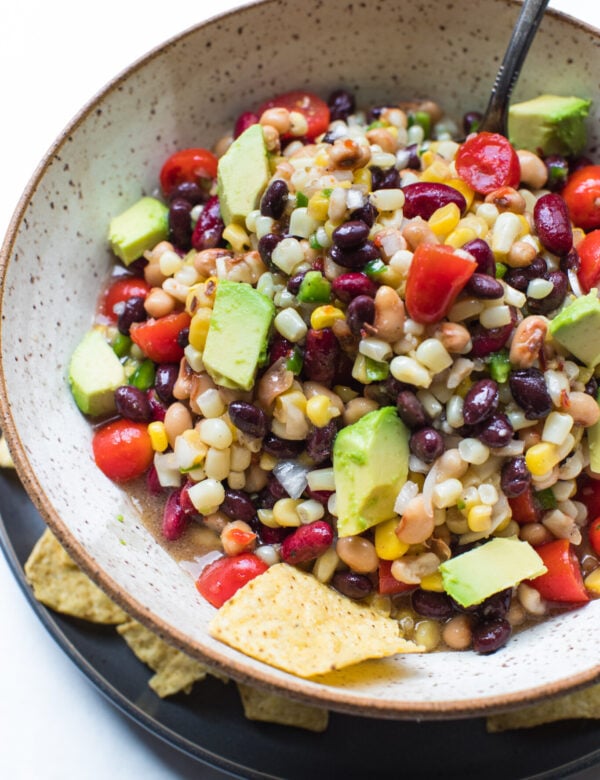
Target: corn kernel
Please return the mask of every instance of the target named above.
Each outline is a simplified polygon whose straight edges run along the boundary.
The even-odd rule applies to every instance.
[[[541,442],[530,447],[525,454],[526,465],[533,476],[541,476],[549,472],[555,466],[558,461],[557,453],[558,449],[556,445],[548,442]]]
[[[315,164],[321,167],[326,167],[330,164],[330,160],[328,156],[325,151],[321,151],[315,156],[314,161]]]
[[[423,577],[420,582],[420,588],[424,590],[438,592],[444,592],[444,586],[441,572],[437,571]]]
[[[250,248],[250,240],[248,235],[245,230],[241,226],[231,222],[223,231],[222,235],[224,240],[227,241],[235,252],[241,252]]]
[[[600,567],[594,570],[589,574],[585,577],[584,584],[586,588],[590,591],[595,594],[600,595]]]
[[[329,396],[318,394],[307,400],[306,407],[306,414],[311,423],[317,427],[324,427],[335,417],[339,416],[340,412],[336,407],[332,405]]]
[[[263,452],[260,457],[259,466],[264,471],[272,471],[278,461],[276,457],[268,453]]]
[[[491,515],[492,507],[483,504],[479,504],[470,508],[467,519],[470,530],[476,532],[484,532],[489,530],[491,526]]]
[[[409,548],[409,545],[401,541],[398,538],[395,532],[400,521],[396,518],[392,518],[375,526],[375,547],[378,557],[384,560],[394,560],[405,554]]]
[[[193,347],[201,352],[204,350],[205,346],[212,314],[212,310],[207,308],[199,308],[191,319],[189,329],[189,342]]]
[[[424,151],[421,158],[423,166],[427,168],[432,165],[436,158],[434,146],[432,144],[431,148]]]
[[[310,320],[311,327],[316,330],[327,328],[332,326],[335,321],[345,319],[345,315],[343,311],[338,308],[328,304],[318,307],[312,312]]]
[[[521,224],[521,229],[520,233],[519,238],[526,236],[531,233],[530,225],[527,219],[524,215],[520,214],[519,213],[518,218]]]
[[[365,187],[367,191],[371,191],[372,187],[372,176],[371,172],[369,168],[361,168],[354,171],[353,179],[353,183],[357,185],[361,185]]]
[[[277,528],[278,526],[274,519],[273,509],[258,509],[257,514],[259,521],[264,525],[270,528]]]
[[[301,501],[297,499],[287,498],[277,500],[273,507],[273,517],[278,526],[283,527],[295,527],[301,525],[301,518],[297,511],[297,508]]]
[[[454,230],[445,238],[444,243],[455,248],[459,248],[468,242],[473,240],[479,236],[473,228],[466,226],[459,226]]]
[[[475,193],[466,182],[459,178],[449,178],[445,183],[460,192],[466,200],[466,209],[469,209],[473,201]]]
[[[307,207],[308,214],[314,219],[322,223],[323,223],[327,220],[328,214],[329,199],[322,190],[314,193],[309,200]]]
[[[447,182],[452,176],[449,165],[444,161],[440,159],[435,159],[430,165],[425,168],[421,175],[421,181],[434,182]],[[427,151],[423,156],[427,155]]]
[[[155,421],[148,424],[148,431],[152,447],[155,452],[164,452],[168,446],[168,439],[163,421]]]
[[[431,216],[428,221],[430,227],[438,238],[443,238],[452,232],[458,225],[460,218],[460,211],[457,205],[451,202],[437,209]]]

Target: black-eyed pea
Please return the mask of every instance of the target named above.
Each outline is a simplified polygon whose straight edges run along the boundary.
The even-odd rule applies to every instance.
[[[521,182],[534,190],[542,188],[547,184],[548,172],[545,162],[537,155],[529,150],[519,149],[517,153],[520,165],[520,174]]]
[[[389,343],[393,343],[401,338],[404,332],[405,311],[403,302],[399,295],[393,288],[386,285],[382,285],[378,289],[374,299],[375,313],[373,326],[378,337]]]
[[[515,331],[511,344],[509,352],[509,359],[512,366],[523,369],[531,367],[538,357],[540,351],[543,346],[546,336],[548,328],[548,319],[540,315],[531,315],[526,317],[520,322]]]
[[[175,402],[169,406],[166,412],[164,421],[165,429],[170,446],[174,447],[176,438],[185,431],[191,429],[193,426],[192,416],[187,406],[180,402]]]
[[[378,569],[379,561],[374,544],[369,540],[360,536],[348,536],[339,538],[336,544],[336,552],[338,556],[351,570],[361,574],[366,574],[374,572]]]
[[[574,391],[569,393],[563,408],[573,419],[575,423],[587,427],[595,424],[600,418],[600,408],[594,397],[584,392],[578,391]]]

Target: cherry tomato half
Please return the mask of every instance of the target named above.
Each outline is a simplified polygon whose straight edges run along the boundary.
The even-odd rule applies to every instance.
[[[257,556],[251,553],[242,553],[234,556],[219,558],[206,566],[202,571],[196,582],[196,586],[201,595],[212,605],[219,608],[229,599],[246,583],[268,570],[268,565]]]
[[[550,601],[574,603],[581,603],[589,601],[589,595],[585,588],[577,557],[570,542],[566,539],[556,539],[535,548],[547,569],[546,573],[530,581],[529,584],[537,590],[543,598]]]
[[[96,464],[107,477],[116,482],[126,482],[142,475],[152,464],[154,453],[146,424],[133,422],[125,419],[119,419],[104,425],[95,432],[92,443],[93,454]]]
[[[138,297],[145,298],[150,290],[150,286],[143,278],[127,275],[117,277],[110,285],[103,296],[101,303],[101,313],[116,323],[117,317],[114,311],[114,307],[119,303],[124,302],[133,297]]]
[[[178,342],[179,333],[185,328],[189,326],[190,316],[185,312],[179,312],[161,317],[157,319],[152,318],[140,323],[135,323],[131,326],[130,335],[132,341],[140,347],[146,356],[157,363],[178,363],[183,356],[183,349]]]
[[[600,230],[594,230],[586,235],[579,243],[577,247],[577,251],[580,261],[580,267],[577,273],[580,284],[583,292],[587,293],[591,288],[600,286]]]
[[[452,246],[431,244],[421,244],[415,250],[408,274],[405,299],[406,307],[411,318],[417,322],[427,324],[440,321],[448,312],[460,292],[476,269],[476,262],[464,253],[459,253]]]
[[[495,133],[481,132],[469,138],[460,146],[456,158],[456,169],[460,178],[467,182],[472,189],[481,194],[487,194],[498,188],[506,186],[516,188],[520,182],[520,163],[515,150],[505,137]]]
[[[593,521],[590,522],[588,534],[590,543],[596,555],[600,556],[600,517],[596,517]]]
[[[391,572],[392,561],[380,559],[378,573],[378,594],[393,595],[415,589],[415,586],[404,583],[394,578]]]
[[[570,216],[575,225],[586,231],[593,230],[600,227],[600,165],[587,165],[575,171],[568,177],[566,185],[561,193],[566,201]]]
[[[198,182],[203,179],[212,180],[217,176],[217,158],[209,150],[202,148],[188,148],[176,152],[169,157],[163,165],[159,175],[161,187],[164,196],[168,197],[177,186],[184,182]]]
[[[328,129],[330,118],[330,111],[328,106],[321,98],[314,94],[306,91],[297,90],[285,93],[272,98],[261,105],[257,112],[259,117],[266,110],[270,108],[283,108],[303,114],[307,121],[308,129],[304,137],[308,140],[313,140]],[[287,138],[292,136],[283,136]]]

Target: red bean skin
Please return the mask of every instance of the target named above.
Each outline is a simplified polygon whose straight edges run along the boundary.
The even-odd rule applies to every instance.
[[[350,272],[341,275],[332,281],[332,293],[344,303],[348,303],[353,299],[359,296],[364,295],[373,298],[377,290],[377,286],[367,275],[360,272]]]
[[[415,182],[404,187],[405,201],[403,213],[408,220],[418,216],[428,220],[436,210],[451,203],[455,203],[462,214],[466,208],[466,202],[464,196],[457,190],[447,184],[432,182]]]
[[[562,196],[556,193],[549,193],[540,197],[537,201],[534,208],[534,221],[537,233],[542,243],[547,250],[561,257],[566,255],[571,251],[573,244],[573,238],[570,218],[566,203]]]
[[[287,563],[296,564],[313,560],[325,552],[332,545],[334,536],[332,528],[327,522],[320,520],[301,526],[283,541],[280,552],[282,560]]]

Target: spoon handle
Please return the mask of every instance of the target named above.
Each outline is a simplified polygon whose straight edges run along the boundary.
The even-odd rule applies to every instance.
[[[514,28],[501,65],[497,74],[496,78],[484,116],[479,127],[479,131],[487,131],[507,135],[507,128],[508,106],[512,90],[517,80],[527,53],[550,0],[524,0],[519,17]]]

